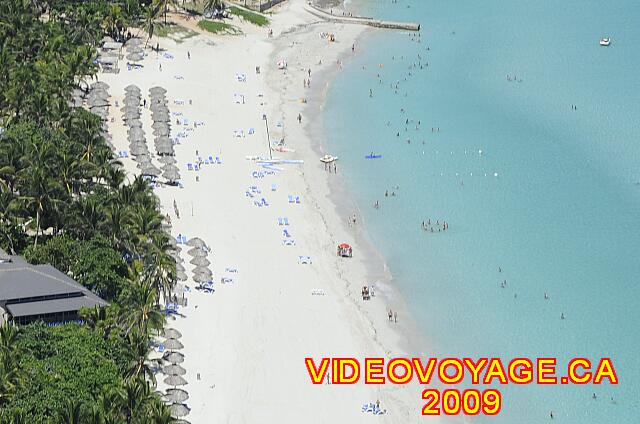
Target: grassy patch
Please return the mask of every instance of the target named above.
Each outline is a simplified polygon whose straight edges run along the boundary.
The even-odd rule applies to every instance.
[[[228,24],[224,22],[216,21],[212,21],[203,19],[198,23],[198,27],[206,31],[216,34],[220,33],[235,34],[240,34],[242,33],[239,29],[232,25]]]
[[[170,38],[179,43],[184,41],[189,38],[190,38],[199,34],[192,30],[182,26],[173,23],[164,24],[158,25],[155,29],[154,35],[161,37]]]
[[[237,6],[231,6],[229,10],[231,14],[235,15],[249,22],[258,26],[267,26],[269,23],[269,19],[266,17],[260,14],[236,7]]]

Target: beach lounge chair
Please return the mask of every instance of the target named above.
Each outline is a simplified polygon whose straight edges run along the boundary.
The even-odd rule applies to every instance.
[[[278,217],[277,219],[278,221],[278,225],[280,226],[284,225],[284,221],[282,217]]]
[[[226,269],[225,267],[225,272],[234,273],[238,273],[238,272],[237,268],[227,267]]]
[[[284,229],[283,231],[283,235],[288,238],[291,237],[291,236],[287,229]]]
[[[248,190],[245,192],[245,196],[248,197],[249,197],[253,198],[253,194],[249,191]]]
[[[193,169],[193,164],[191,163],[187,163],[187,167],[189,171],[192,171]]]
[[[271,191],[276,191],[277,189],[277,184],[272,184],[271,187]]]
[[[262,203],[256,200],[254,201],[254,205],[258,207],[262,207],[263,206]]]
[[[123,156],[124,158],[128,158],[129,156],[128,151],[123,151]]]
[[[287,226],[289,225],[289,221],[287,217],[283,217],[284,225]]]
[[[248,134],[250,135],[253,135],[255,132],[255,128],[251,128],[248,130]]]
[[[262,204],[265,206],[269,206],[269,205],[266,199],[263,197],[261,200]]]
[[[205,165],[207,165],[211,164],[208,159],[205,159],[204,162]]]
[[[222,162],[219,156],[217,156],[216,159],[216,164],[222,164]]]
[[[295,201],[296,204],[300,204],[301,203],[300,198],[300,196],[296,196]]]
[[[194,164],[194,169],[195,171],[199,171],[200,169],[199,165],[198,164]]]
[[[212,164],[214,161],[214,160],[212,156],[210,155],[208,158],[208,159]]]
[[[295,200],[294,199],[292,195],[288,195],[288,199],[289,203],[294,203]]]
[[[221,279],[221,283],[225,284],[229,284],[234,282],[234,279],[230,277],[222,277]]]
[[[311,258],[310,256],[298,256],[298,263],[301,264],[310,264],[312,263]]]
[[[283,241],[283,245],[288,246],[295,246],[295,240],[291,239],[284,239]]]

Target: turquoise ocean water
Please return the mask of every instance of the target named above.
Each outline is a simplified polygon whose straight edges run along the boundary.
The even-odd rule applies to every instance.
[[[427,342],[438,356],[557,356],[561,363],[572,356],[611,357],[620,379],[619,386],[502,386],[504,407],[498,418],[476,417],[472,422],[535,423],[548,422],[552,410],[558,423],[637,423],[640,404],[640,329],[640,70],[640,2],[623,0],[605,3],[591,0],[485,1],[352,0],[351,7],[371,16],[422,22],[421,41],[404,32],[380,31],[367,38],[337,78],[328,95],[324,125],[328,138],[328,150],[340,157],[342,178],[362,209],[372,243],[381,251]],[[421,231],[421,222],[428,219],[448,221],[449,231],[431,234]],[[612,36],[612,45],[607,48],[597,45],[602,36]],[[363,157],[373,151],[384,158],[370,161]],[[397,195],[384,197],[385,189]]]

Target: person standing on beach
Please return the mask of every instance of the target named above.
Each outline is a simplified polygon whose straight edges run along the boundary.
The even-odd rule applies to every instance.
[[[394,322],[397,323],[397,312],[398,311],[394,312]]]
[[[187,55],[189,60],[190,60],[191,56],[189,51],[187,51]]]
[[[393,313],[391,309],[390,309],[388,314],[389,322],[391,322],[392,321]]]
[[[302,118],[301,114],[299,113],[297,117],[297,119],[299,123],[300,124],[301,124]]]

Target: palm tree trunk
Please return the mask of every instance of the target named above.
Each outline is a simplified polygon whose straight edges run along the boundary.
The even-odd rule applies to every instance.
[[[34,243],[34,247],[37,246],[39,231],[40,233],[40,214],[38,208],[36,211],[36,234]]]

